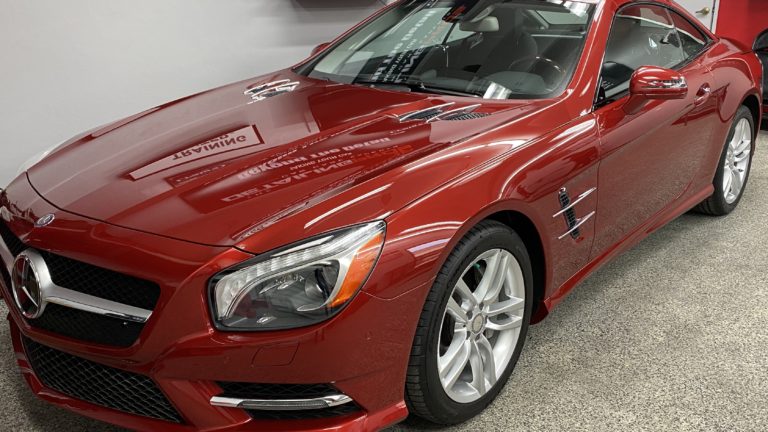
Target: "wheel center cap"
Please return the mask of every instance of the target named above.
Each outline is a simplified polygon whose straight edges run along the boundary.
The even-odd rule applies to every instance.
[[[486,321],[484,316],[481,315],[477,315],[472,319],[470,328],[473,333],[479,333],[483,331],[485,326]]]

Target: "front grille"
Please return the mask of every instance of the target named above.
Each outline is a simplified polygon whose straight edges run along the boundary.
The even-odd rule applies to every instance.
[[[123,348],[131,346],[138,338],[145,324],[121,320],[49,303],[46,307],[44,313],[38,319],[28,321],[33,327],[82,341],[87,342]]]
[[[265,384],[230,382],[218,382],[224,393],[218,396],[239,399],[256,399],[275,400],[298,399],[312,399],[341,393],[336,388],[328,384]],[[335,417],[357,413],[361,411],[358,405],[351,403],[323,409],[281,411],[283,410],[245,410],[253,419],[288,420],[313,419]]]
[[[7,226],[4,222],[0,221],[0,236],[14,257],[21,253],[26,247],[23,243]]]
[[[123,304],[154,311],[160,295],[160,287],[155,283],[75,260],[43,250],[36,250],[41,254],[47,265],[53,282],[57,285],[75,291]],[[117,347],[129,347],[138,339],[144,324],[131,322],[56,305],[49,304],[40,318],[27,321],[33,327],[83,341]],[[0,234],[15,257],[28,247],[0,221]],[[7,274],[2,275],[10,290],[10,281]]]
[[[148,310],[153,310],[158,300],[160,293],[160,287],[155,283],[74,260],[45,251],[39,251],[45,260],[49,268],[53,282],[57,285],[97,297]]]
[[[156,385],[149,377],[109,367],[47,347],[28,339],[24,339],[27,356],[35,374],[45,386],[68,396],[97,405],[135,415],[177,423],[183,422],[179,414]]]

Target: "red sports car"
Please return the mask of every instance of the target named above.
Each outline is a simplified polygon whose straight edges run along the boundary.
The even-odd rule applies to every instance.
[[[78,136],[33,162],[0,194],[2,281],[18,363],[32,391],[47,401],[107,422],[146,431],[375,430],[397,422],[412,414],[442,424],[459,423],[481,412],[499,394],[518,360],[529,324],[539,322],[581,279],[678,215],[694,208],[710,215],[726,215],[738,205],[747,182],[761,111],[761,68],[757,57],[710,33],[671,1],[581,0],[404,0],[394,3],[293,68],[185,98]]]

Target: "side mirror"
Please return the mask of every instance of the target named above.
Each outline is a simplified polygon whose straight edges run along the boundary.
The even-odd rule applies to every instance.
[[[330,45],[330,42],[326,42],[318,45],[312,50],[311,55],[312,56],[314,56],[323,51]]]
[[[630,81],[630,97],[624,109],[627,113],[632,114],[636,113],[650,100],[667,100],[684,99],[688,94],[688,87],[686,79],[679,73],[669,69],[651,66],[643,66],[634,72]]]
[[[756,40],[753,48],[755,52],[768,52],[768,29],[758,36]]]

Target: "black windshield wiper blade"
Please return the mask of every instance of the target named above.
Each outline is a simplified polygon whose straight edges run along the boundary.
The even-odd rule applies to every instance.
[[[479,95],[463,91],[452,89],[438,87],[426,84],[422,82],[415,82],[411,81],[407,82],[400,82],[394,83],[371,80],[355,80],[352,84],[367,85],[374,87],[380,86],[383,87],[397,87],[409,89],[410,91],[436,94],[464,96],[469,96],[476,97]]]
[[[375,87],[383,87],[396,88],[400,88],[411,91],[413,90],[412,86],[405,83],[393,83],[371,80],[354,80],[351,84],[368,86]]]

